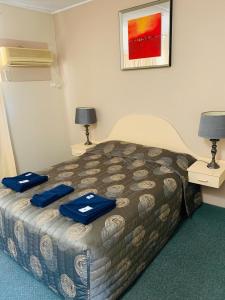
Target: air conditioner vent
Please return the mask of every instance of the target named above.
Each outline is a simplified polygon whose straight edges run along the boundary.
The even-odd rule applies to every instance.
[[[47,66],[48,67],[52,65],[53,61],[53,53],[50,51],[46,49],[35,49],[27,48],[5,47],[0,47],[0,56],[1,64],[2,66],[19,67],[43,67]]]

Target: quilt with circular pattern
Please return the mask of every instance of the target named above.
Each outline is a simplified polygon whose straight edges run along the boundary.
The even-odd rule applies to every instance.
[[[189,155],[120,141],[110,141],[96,145],[83,155],[45,170],[38,173],[48,175],[49,181],[22,193],[16,193],[0,185],[0,249],[8,254],[28,272],[44,283],[53,291],[65,299],[75,299],[79,300],[94,299],[104,300],[109,299],[118,299],[150,263],[170,238],[180,222],[183,218],[192,214],[202,201],[200,187],[194,184],[188,183],[187,168],[196,160]],[[77,223],[68,218],[61,216],[58,209],[60,205],[90,192],[112,199],[116,199],[116,208],[88,225]],[[60,184],[66,184],[75,188],[74,192],[44,208],[39,208],[31,205],[30,200],[34,194],[47,190]]]

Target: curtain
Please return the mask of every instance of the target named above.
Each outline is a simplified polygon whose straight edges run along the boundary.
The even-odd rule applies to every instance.
[[[13,151],[12,145],[10,137],[9,129],[8,125],[6,112],[3,95],[1,89],[1,85],[0,87],[0,179],[7,176],[15,176],[17,172],[16,171],[16,166]]]

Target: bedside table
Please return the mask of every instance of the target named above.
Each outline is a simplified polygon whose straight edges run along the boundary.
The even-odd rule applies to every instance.
[[[80,156],[86,152],[87,150],[88,149],[89,149],[95,146],[96,144],[89,145],[79,144],[75,144],[71,146],[72,154],[74,156]]]
[[[217,161],[221,168],[217,169],[210,169],[206,166],[208,162],[199,160],[200,161],[197,161],[193,164],[187,169],[188,173],[189,182],[190,182],[210,187],[218,188],[221,186],[225,179],[225,162],[223,161]]]

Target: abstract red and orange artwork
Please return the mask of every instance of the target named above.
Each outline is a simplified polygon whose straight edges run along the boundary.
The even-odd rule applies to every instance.
[[[161,13],[157,13],[149,16],[142,17],[137,19],[129,20],[128,23],[128,29],[129,51],[129,59],[136,59],[154,57],[161,56]]]
[[[121,50],[121,66],[122,70],[146,68],[165,67],[171,66],[171,50],[172,6],[172,0],[158,0],[146,4],[120,11],[120,28]]]

